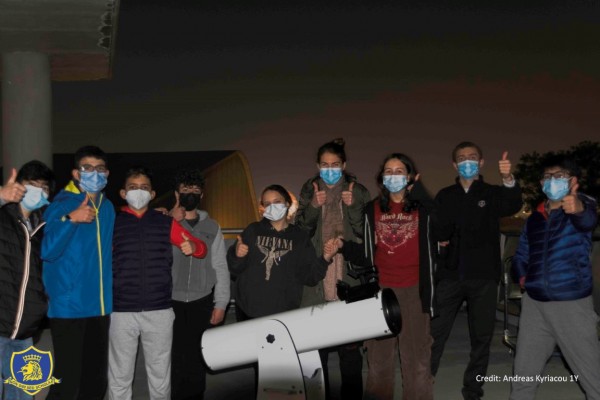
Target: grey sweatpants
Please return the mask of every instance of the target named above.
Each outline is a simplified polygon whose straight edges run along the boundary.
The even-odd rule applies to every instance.
[[[574,376],[567,379],[577,379],[584,391],[588,400],[600,400],[600,345],[596,328],[598,317],[593,308],[593,301],[591,296],[581,299],[569,301],[539,302],[524,294],[522,300],[522,306],[514,367],[514,380],[511,385],[510,400],[526,400],[534,399],[538,385],[544,380],[543,370],[556,345],[558,345]]]
[[[144,354],[150,400],[169,400],[171,396],[171,353],[174,313],[171,309],[141,312],[112,312],[109,339],[108,391],[110,400],[128,400],[132,398],[132,383],[134,375],[138,341],[140,337]]]

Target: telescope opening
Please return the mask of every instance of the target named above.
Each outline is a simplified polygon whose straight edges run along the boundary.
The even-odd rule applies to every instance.
[[[397,299],[392,289],[387,288],[382,290],[382,306],[385,319],[388,326],[390,330],[393,334],[399,334],[401,330],[402,324],[401,318],[400,307]]]

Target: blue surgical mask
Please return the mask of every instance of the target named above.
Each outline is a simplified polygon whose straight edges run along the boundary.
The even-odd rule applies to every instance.
[[[24,196],[22,200],[21,199],[21,204],[26,210],[33,211],[42,207],[49,204],[48,198],[48,194],[45,193],[43,189],[31,185],[25,184],[26,191]]]
[[[84,191],[92,194],[101,192],[105,187],[107,183],[107,173],[99,173],[98,171],[94,171],[90,172],[82,171],[80,174],[80,186]]]
[[[263,215],[263,217],[271,221],[276,221],[280,220],[287,215],[288,207],[283,203],[274,203],[265,208]]]
[[[336,168],[320,168],[320,176],[323,181],[328,185],[334,185],[339,181],[342,176],[342,169],[338,167]]]
[[[563,199],[569,192],[569,178],[556,178],[552,177],[551,179],[547,179],[543,182],[543,186],[542,190],[550,200],[555,201],[559,201]]]
[[[395,193],[399,192],[407,186],[408,181],[406,175],[383,175],[383,184],[390,193]]]
[[[469,180],[474,178],[479,175],[479,162],[472,160],[466,160],[457,164],[458,170],[459,175],[463,178]]]

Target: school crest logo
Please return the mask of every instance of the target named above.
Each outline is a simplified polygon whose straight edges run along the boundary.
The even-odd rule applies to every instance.
[[[8,378],[4,382],[20,388],[26,393],[32,396],[38,393],[44,388],[56,383],[60,383],[60,380],[52,377],[53,367],[53,359],[51,353],[38,350],[33,346],[22,351],[13,353],[11,359],[10,368],[12,377]]]
[[[485,207],[486,205],[486,204],[485,200],[481,200],[478,202],[478,206],[481,208]]]

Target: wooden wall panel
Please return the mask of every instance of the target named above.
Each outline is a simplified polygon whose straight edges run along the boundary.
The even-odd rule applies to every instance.
[[[218,221],[223,229],[245,228],[250,223],[258,220],[258,208],[251,173],[246,159],[242,152],[237,151],[204,171],[206,179],[206,194],[203,200],[202,207],[208,211],[211,217]]]

